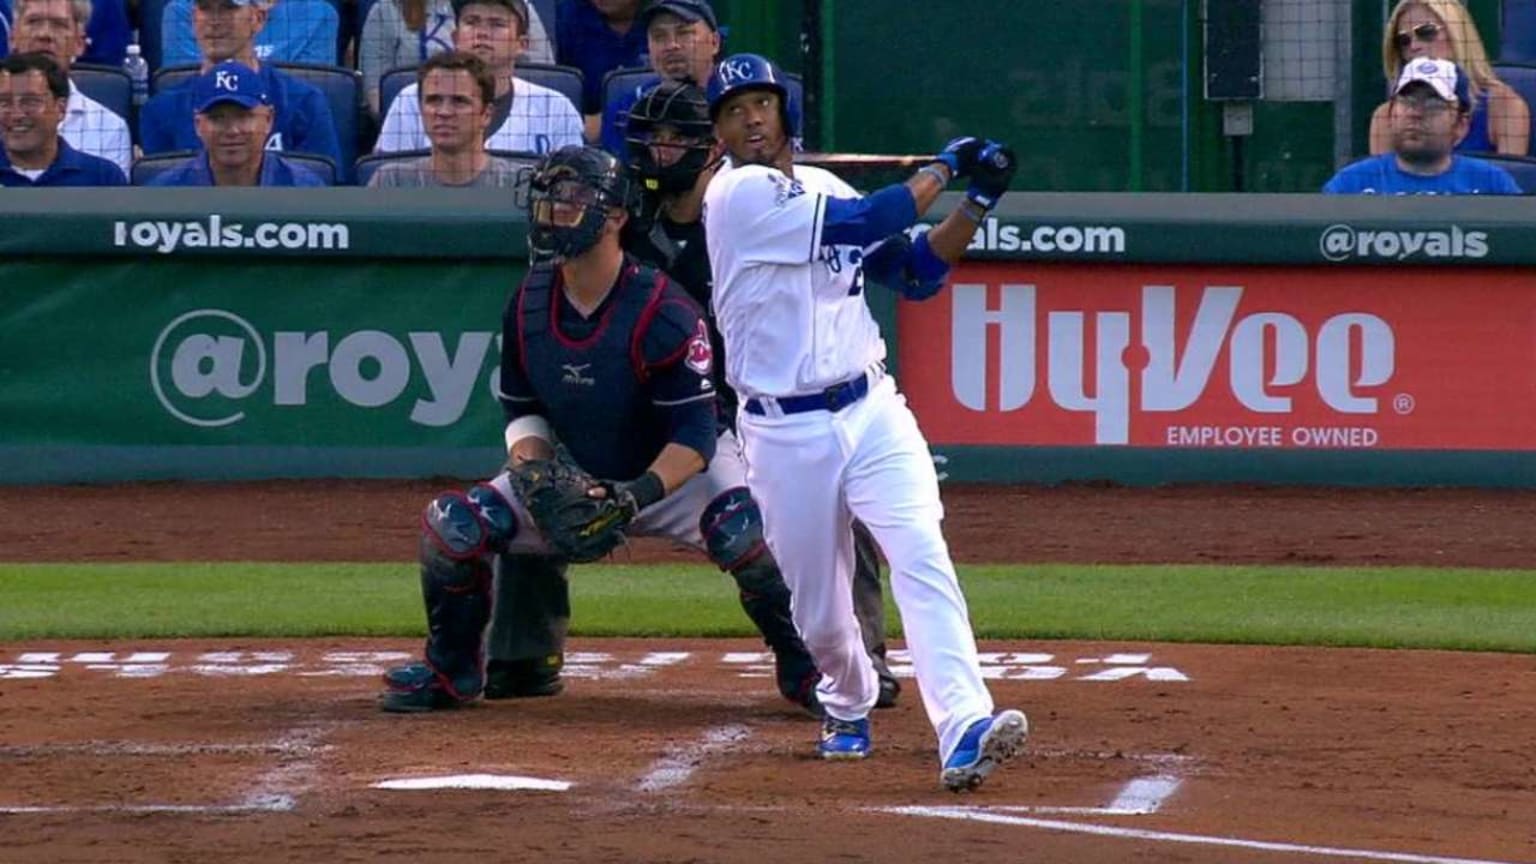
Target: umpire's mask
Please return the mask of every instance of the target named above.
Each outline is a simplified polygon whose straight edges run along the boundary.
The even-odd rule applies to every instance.
[[[687,81],[666,80],[654,87],[636,102],[627,118],[626,139],[630,168],[646,194],[666,195],[684,192],[692,188],[706,166],[714,138],[707,100],[703,90]]]

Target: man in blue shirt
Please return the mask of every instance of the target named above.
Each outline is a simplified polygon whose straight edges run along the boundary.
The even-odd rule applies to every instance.
[[[278,0],[267,5],[267,23],[255,40],[254,50],[257,60],[266,63],[310,63],[324,65],[337,65],[339,15],[329,0]],[[201,58],[193,18],[194,0],[170,0],[165,7],[161,24],[163,50],[162,67],[199,63]]]
[[[272,101],[260,74],[238,63],[225,62],[191,82],[190,88],[196,101],[196,130],[205,151],[149,181],[149,186],[324,186],[324,180],[302,166],[290,163],[264,147],[273,121]]]
[[[49,56],[37,52],[10,55],[0,62],[0,138],[4,139],[0,153],[0,187],[118,186],[127,185],[122,170],[111,161],[74,150],[59,134],[58,129],[65,115],[69,94],[69,81],[61,67]]]
[[[637,25],[640,0],[565,0],[556,9],[556,63],[580,68],[584,77],[583,105],[577,106],[583,114],[589,115],[590,135],[595,136],[602,105],[602,78],[612,69],[645,66],[647,46],[645,28]]]
[[[1472,106],[1466,72],[1448,60],[1420,58],[1407,63],[1394,89],[1388,116],[1393,138],[1392,151],[1351,164],[1338,172],[1322,189],[1325,194],[1441,195],[1454,194],[1522,194],[1518,185],[1504,169],[1479,159],[1453,154],[1454,146],[1468,133]]]
[[[605,93],[599,141],[602,148],[624,160],[627,155],[625,128],[630,110],[636,102],[664,79],[690,82],[701,87],[713,72],[713,63],[722,47],[718,21],[708,0],[650,0],[639,14],[639,26],[645,33],[652,75],[611,97]]]
[[[194,28],[202,55],[202,73],[207,74],[215,65],[232,60],[258,73],[270,98],[273,117],[268,149],[324,155],[341,167],[340,149],[331,112],[323,94],[312,85],[257,61],[254,42],[267,20],[267,9],[255,0],[196,0],[193,17]],[[193,122],[195,102],[190,84],[157,93],[141,108],[141,147],[145,154],[199,148],[200,140]]]

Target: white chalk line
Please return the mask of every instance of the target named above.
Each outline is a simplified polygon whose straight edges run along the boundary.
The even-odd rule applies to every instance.
[[[64,745],[22,745],[0,749],[0,755],[43,755],[76,754],[110,756],[149,756],[182,757],[193,755],[241,753],[275,754],[281,757],[278,765],[259,775],[239,802],[206,804],[130,803],[83,805],[0,805],[0,814],[57,814],[80,813],[225,815],[270,812],[291,812],[297,808],[298,798],[313,785],[316,768],[313,757],[330,749],[319,742],[327,730],[323,726],[299,726],[286,732],[275,741],[255,744],[143,744],[119,741],[98,741]]]
[[[1035,828],[1052,831],[1158,842],[1213,846],[1327,857],[1353,858],[1376,861],[1400,862],[1404,864],[1520,864],[1522,862],[1442,856],[1352,848],[1334,847],[1209,835],[1201,835],[1034,818],[991,812],[992,808],[897,806],[871,809],[877,812],[902,815],[972,821]]]
[[[654,762],[636,784],[636,788],[642,792],[653,793],[684,784],[706,757],[726,750],[749,737],[750,731],[744,726],[734,724],[711,728],[696,742],[671,748],[666,755]]]
[[[163,743],[157,744],[126,741],[94,741],[64,744],[0,745],[0,758],[24,758],[66,755],[82,755],[110,757],[192,756],[203,755],[252,754],[303,755],[323,752],[333,749],[328,745],[318,745],[280,740],[273,742],[241,743]]]

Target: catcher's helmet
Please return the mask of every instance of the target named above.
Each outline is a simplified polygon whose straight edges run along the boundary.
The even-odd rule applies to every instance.
[[[630,169],[639,179],[644,192],[665,194],[684,191],[692,187],[706,165],[713,140],[713,128],[705,93],[689,81],[664,80],[637,101],[628,115],[626,137]],[[668,164],[658,162],[652,149],[659,127],[668,127],[676,135],[668,139],[665,146],[683,151],[678,158]]]
[[[552,260],[557,262],[583,254],[597,243],[611,208],[631,209],[633,202],[629,180],[617,159],[601,149],[571,144],[549,154],[533,171],[528,184],[529,249],[532,261]],[[558,213],[555,205],[564,205]]]
[[[717,119],[722,102],[733,93],[749,90],[768,90],[778,94],[783,131],[786,136],[795,135],[791,121],[790,100],[790,91],[784,74],[775,63],[763,56],[749,53],[742,53],[725,58],[717,64],[707,84],[707,95],[711,121]]]

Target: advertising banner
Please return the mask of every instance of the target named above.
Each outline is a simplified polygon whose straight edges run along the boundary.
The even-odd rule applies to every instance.
[[[1520,268],[1454,269],[1035,264],[980,262],[957,267],[945,292],[923,304],[903,303],[899,311],[901,383],[931,443],[942,445],[1192,448],[1536,451],[1536,273]]]
[[[523,269],[515,264],[394,262],[386,266],[336,266],[286,261],[211,270],[205,265],[171,260],[82,267],[76,262],[38,260],[4,264],[0,298],[0,425],[6,445],[405,447],[500,446],[501,410],[496,399],[502,305]]]

